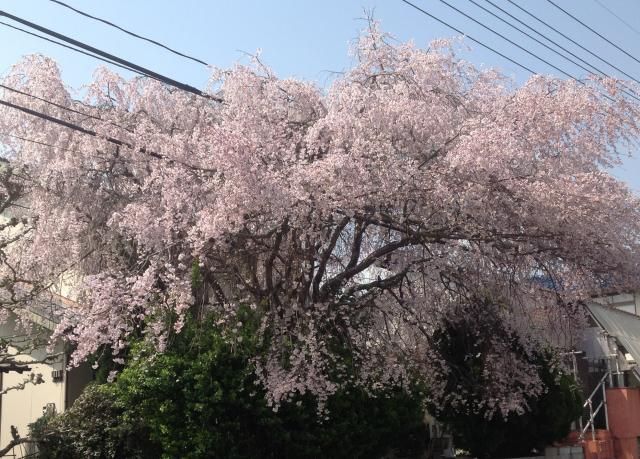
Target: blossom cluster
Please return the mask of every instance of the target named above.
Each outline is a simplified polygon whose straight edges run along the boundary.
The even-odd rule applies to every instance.
[[[33,55],[16,64],[3,83],[39,98],[5,91],[3,98],[97,133],[91,136],[6,107],[0,108],[0,134],[12,163],[21,169],[30,231],[3,259],[3,275],[41,286],[59,284],[66,274],[73,273],[73,294],[81,306],[70,311],[57,333],[75,343],[75,364],[106,345],[118,356],[133,333],[143,333],[162,350],[168,334],[179,330],[185,314],[212,311],[233,325],[236,306],[251,303],[261,316],[265,354],[256,357],[256,368],[274,406],[294,393],[311,392],[323,400],[345,382],[367,385],[405,384],[416,376],[437,388],[433,370],[440,364],[431,339],[440,322],[475,297],[490,297],[503,306],[503,320],[534,345],[542,339],[567,347],[575,344],[576,300],[604,289],[633,287],[638,273],[640,209],[638,197],[606,171],[636,146],[640,127],[640,107],[616,91],[617,82],[593,78],[584,84],[537,75],[519,88],[495,70],[482,70],[458,58],[450,42],[438,41],[427,49],[393,42],[374,25],[353,47],[357,63],[326,90],[296,79],[279,79],[261,64],[214,71],[210,87],[223,102],[195,96],[142,77],[126,80],[102,68],[78,101],[63,83],[54,61]],[[516,410],[536,385],[531,369],[508,357],[506,351],[486,360],[486,403],[505,412]],[[507,379],[521,389],[508,395],[501,388]],[[491,337],[491,329],[477,331]]]

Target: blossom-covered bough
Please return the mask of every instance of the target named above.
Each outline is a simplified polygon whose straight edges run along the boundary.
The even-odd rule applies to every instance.
[[[581,83],[536,75],[520,88],[496,71],[479,69],[457,57],[448,42],[434,42],[427,50],[392,42],[374,26],[354,46],[355,66],[325,91],[301,80],[279,79],[259,64],[214,72],[209,90],[224,99],[219,103],[141,78],[129,80],[99,69],[82,102],[72,99],[51,59],[29,56],[14,67],[3,83],[45,100],[5,91],[2,98],[99,133],[94,137],[3,106],[0,112],[0,128],[12,164],[22,175],[28,232],[4,256],[4,276],[8,269],[23,293],[73,277],[73,289],[84,306],[63,321],[58,331],[75,344],[74,363],[108,344],[118,356],[132,333],[142,332],[162,350],[170,328],[178,330],[187,311],[214,311],[229,340],[236,339],[238,306],[252,307],[260,319],[264,353],[255,357],[257,371],[274,405],[298,392],[317,394],[320,404],[344,382],[368,385],[401,384],[420,376],[435,397],[442,388],[432,375],[441,373],[431,338],[442,319],[470,309],[463,305],[491,301],[503,322],[531,347],[546,343],[570,347],[574,325],[581,322],[574,302],[601,289],[628,288],[636,278],[640,225],[639,198],[606,171],[636,146],[640,125],[640,107],[618,92],[616,81],[594,79]],[[523,395],[539,391],[534,369],[513,362],[506,345],[495,344],[496,353],[486,358],[486,405],[504,413],[522,408]],[[477,331],[492,337],[491,329]]]

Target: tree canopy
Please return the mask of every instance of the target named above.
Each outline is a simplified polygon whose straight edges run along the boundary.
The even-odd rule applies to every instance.
[[[432,335],[442,319],[473,298],[492,292],[505,326],[522,336],[525,349],[542,341],[571,346],[572,327],[581,321],[572,301],[605,288],[626,288],[637,278],[640,228],[638,197],[605,170],[637,145],[640,107],[619,92],[616,80],[592,78],[581,83],[536,75],[519,88],[496,70],[480,69],[457,57],[452,43],[438,40],[425,49],[395,42],[372,24],[354,46],[355,64],[326,90],[296,79],[280,79],[260,62],[213,72],[208,90],[216,99],[195,96],[146,78],[125,79],[101,68],[78,101],[64,85],[54,61],[31,55],[13,67],[3,84],[38,97],[4,91],[4,99],[82,128],[82,132],[7,106],[0,108],[0,133],[28,206],[16,207],[24,233],[2,253],[3,305],[14,310],[35,299],[49,286],[67,282],[81,306],[69,310],[57,332],[75,344],[74,363],[107,345],[117,360],[133,335],[142,334],[161,351],[171,331],[181,329],[186,310],[215,312],[229,342],[237,339],[239,305],[248,304],[261,314],[258,336],[267,351],[255,357],[256,373],[274,407],[294,394],[313,393],[322,402],[348,382],[375,387],[404,384],[418,374],[434,389],[445,383],[432,377],[439,362]],[[525,365],[509,369],[516,391],[485,395],[496,411],[505,415],[520,408],[541,383],[535,368]],[[488,375],[501,375],[510,359],[503,359]]]

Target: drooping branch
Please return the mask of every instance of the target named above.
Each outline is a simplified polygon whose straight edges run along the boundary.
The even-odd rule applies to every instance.
[[[45,382],[41,373],[36,374],[32,373],[28,378],[24,378],[21,382],[16,384],[12,386],[7,387],[0,391],[0,396],[14,390],[21,390],[25,388],[28,384],[36,385],[41,384]]]

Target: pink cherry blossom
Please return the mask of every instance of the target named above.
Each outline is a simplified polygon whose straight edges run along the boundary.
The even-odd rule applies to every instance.
[[[489,296],[503,306],[504,321],[534,346],[542,341],[566,348],[574,345],[581,314],[574,301],[604,290],[634,287],[638,272],[640,215],[639,198],[607,171],[638,145],[640,107],[616,90],[617,81],[593,78],[584,84],[536,75],[520,88],[495,70],[482,70],[456,57],[453,45],[440,39],[425,50],[409,44],[394,44],[374,25],[354,46],[355,65],[326,91],[302,80],[280,79],[260,64],[214,71],[210,86],[225,101],[215,102],[142,78],[127,80],[101,68],[81,101],[75,100],[50,58],[29,56],[15,66],[3,83],[44,98],[46,102],[6,91],[2,98],[97,132],[93,137],[2,106],[0,110],[0,130],[30,209],[15,208],[11,211],[25,215],[24,235],[3,249],[3,276],[23,284],[25,302],[71,275],[74,297],[81,306],[69,309],[57,332],[75,344],[75,364],[107,344],[118,357],[134,331],[141,331],[162,350],[171,331],[179,331],[186,312],[215,311],[233,344],[239,304],[259,312],[266,355],[255,356],[256,369],[274,407],[295,393],[314,393],[321,403],[345,381],[371,386],[406,383],[416,373],[437,389],[432,369],[439,365],[429,339],[441,319],[475,296]],[[489,371],[496,376],[485,403],[505,412],[522,409],[523,394],[536,390],[535,371],[506,357],[493,359]],[[505,394],[499,390],[504,379],[522,382],[520,392]],[[192,285],[192,267],[198,267],[202,285]]]

